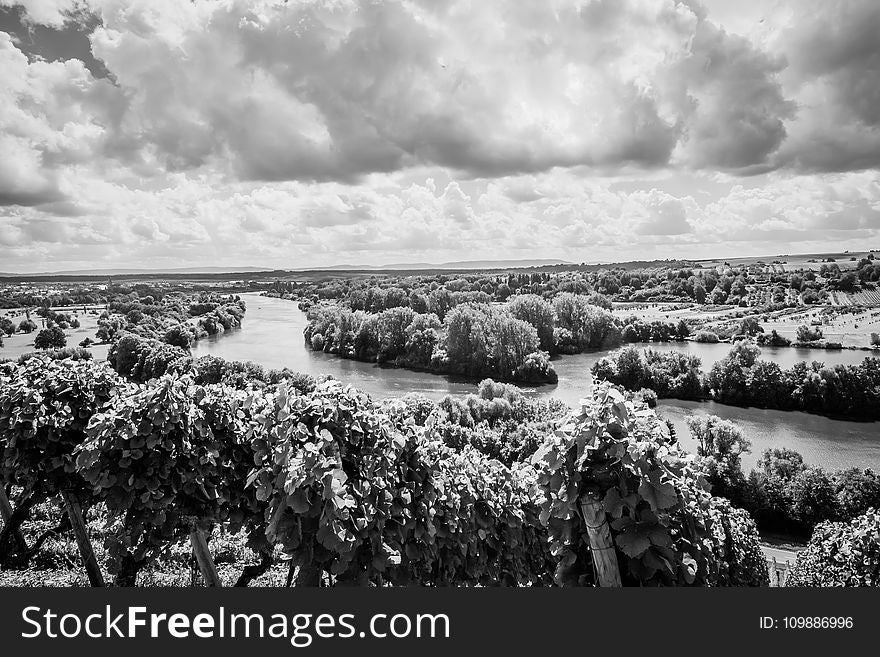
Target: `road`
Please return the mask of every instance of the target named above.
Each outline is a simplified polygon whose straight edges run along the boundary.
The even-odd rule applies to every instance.
[[[762,548],[768,560],[775,558],[778,563],[784,563],[788,561],[793,565],[798,553],[797,551],[764,545],[761,545]]]

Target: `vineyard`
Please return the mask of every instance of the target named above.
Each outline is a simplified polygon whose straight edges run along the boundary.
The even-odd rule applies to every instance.
[[[22,530],[49,500],[63,504],[65,517],[53,533],[73,533],[90,584],[137,585],[141,573],[169,551],[190,544],[205,584],[220,585],[215,561],[223,536],[244,532],[254,562],[243,564],[235,584],[245,587],[280,561],[287,569],[287,585],[558,586],[670,585],[695,586],[767,585],[768,573],[749,514],[710,494],[693,458],[678,446],[665,423],[637,397],[608,384],[598,385],[580,409],[506,464],[489,456],[492,451],[475,444],[453,445],[443,436],[436,413],[420,414],[407,401],[378,402],[331,379],[306,393],[285,381],[258,389],[198,384],[187,374],[167,375],[142,385],[122,378],[105,363],[34,358],[20,364],[0,363],[0,466],[3,527],[0,536],[0,567],[23,570],[38,556],[45,536],[29,541]],[[95,530],[83,519],[97,515],[104,519],[98,551],[93,544]]]
[[[831,292],[832,304],[839,306],[855,306],[876,307],[880,306],[880,289],[873,287],[852,293],[840,292]]]

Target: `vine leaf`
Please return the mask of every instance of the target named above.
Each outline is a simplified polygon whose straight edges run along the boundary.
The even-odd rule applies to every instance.
[[[675,505],[678,501],[675,488],[670,482],[661,482],[662,471],[654,469],[648,473],[647,479],[643,479],[638,490],[640,496],[650,503],[652,509],[657,510],[667,509]]]

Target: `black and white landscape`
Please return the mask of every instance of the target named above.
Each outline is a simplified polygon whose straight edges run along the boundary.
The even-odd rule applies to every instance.
[[[880,4],[872,0],[551,0],[546,2],[438,0],[0,0],[0,586],[641,586],[878,586],[880,575]]]

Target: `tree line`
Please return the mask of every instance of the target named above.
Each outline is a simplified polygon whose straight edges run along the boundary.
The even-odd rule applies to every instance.
[[[596,268],[574,266],[552,271],[543,270],[526,272],[463,272],[422,275],[355,275],[341,279],[336,277],[313,281],[278,281],[270,284],[269,295],[303,299],[310,303],[331,300],[343,302],[354,310],[376,312],[406,305],[418,312],[432,312],[442,319],[449,302],[502,302],[521,294],[535,294],[550,300],[558,294],[598,295],[621,302],[677,302],[758,307],[767,311],[826,301],[829,291],[853,292],[859,289],[875,288],[880,276],[880,265],[871,254],[855,263],[855,269],[843,270],[835,263],[822,265],[819,271],[808,268],[793,270],[773,265],[767,268],[725,263],[713,268],[702,268],[693,263],[666,264],[629,268],[611,266]]]
[[[880,358],[865,358],[861,364],[825,366],[822,362],[800,362],[785,370],[773,362],[760,359],[760,348],[748,341],[740,341],[733,346],[727,356],[715,363],[709,372],[702,372],[700,359],[692,355],[646,350],[634,346],[622,347],[593,365],[592,372],[596,377],[621,385],[630,390],[649,388],[657,392],[658,396],[692,400],[711,399],[722,403],[773,409],[806,411],[835,417],[865,420],[880,420]]]

